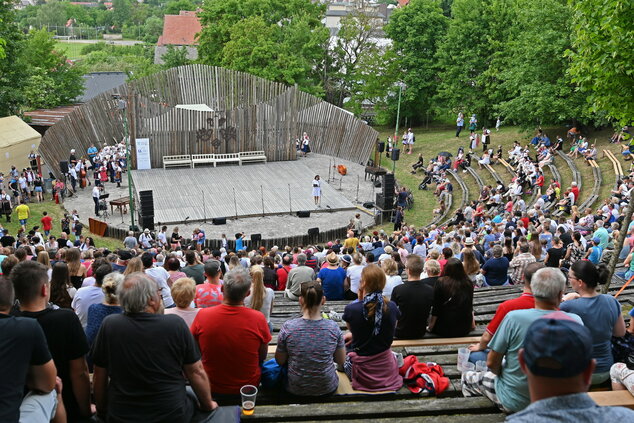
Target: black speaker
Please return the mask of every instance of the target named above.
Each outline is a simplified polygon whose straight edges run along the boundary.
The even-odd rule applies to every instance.
[[[302,210],[304,211],[299,211],[297,212],[297,216],[300,218],[306,218],[310,217],[310,211],[306,210]]]
[[[212,218],[212,223],[215,225],[222,225],[226,224],[226,217],[215,217],[217,218]]]
[[[257,233],[259,234],[251,234],[250,239],[253,244],[260,243],[262,238],[261,234]]]
[[[374,208],[375,203],[373,202],[365,202],[361,205],[365,208],[368,209]]]
[[[145,216],[154,215],[153,190],[145,190],[139,192],[140,206],[140,215]]]
[[[385,142],[381,141],[380,140],[377,144],[377,149],[379,153],[383,153],[385,150]]]
[[[60,168],[60,172],[63,174],[67,174],[69,171],[69,166],[68,161],[60,161],[59,164]]]
[[[140,218],[140,226],[144,229],[154,230],[155,229],[154,222],[154,216],[152,215],[142,215]]]
[[[308,231],[308,236],[319,236],[320,230],[319,232],[319,228],[315,227],[317,228],[309,228]]]
[[[400,157],[400,149],[393,148],[391,154],[391,160],[396,161],[398,161]]]
[[[377,193],[376,196],[376,201],[375,203],[378,208],[382,209],[386,209],[385,204],[385,198],[381,193]]]
[[[385,174],[383,177],[382,190],[383,196],[387,198],[389,197],[393,197],[394,194],[395,182],[394,174],[389,173],[391,174]]]

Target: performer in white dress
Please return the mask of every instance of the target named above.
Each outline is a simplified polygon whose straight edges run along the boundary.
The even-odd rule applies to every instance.
[[[312,182],[312,194],[314,199],[315,205],[319,206],[320,204],[321,190],[321,183],[319,175],[316,175],[313,181]]]

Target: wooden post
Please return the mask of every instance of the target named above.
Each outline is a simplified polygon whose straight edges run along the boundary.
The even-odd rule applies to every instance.
[[[607,283],[602,288],[602,293],[606,294],[608,292],[618,259],[619,254],[622,248],[628,232],[628,228],[631,221],[634,208],[634,188],[630,193],[630,197],[628,206],[625,212],[624,220],[623,220],[619,234],[619,238],[616,245],[614,247],[614,251],[608,265],[608,276]]]

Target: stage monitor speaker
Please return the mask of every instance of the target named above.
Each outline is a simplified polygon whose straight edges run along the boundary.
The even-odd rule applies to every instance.
[[[259,234],[251,234],[250,238],[252,243],[254,244],[253,246],[255,249],[255,244],[257,244],[261,242],[262,238],[261,234],[257,233]]]
[[[364,202],[362,205],[363,207],[367,209],[371,209],[374,208],[375,204],[374,202]]]
[[[299,211],[297,212],[297,216],[300,218],[306,218],[310,217],[310,211],[306,210],[302,210],[304,211]]]
[[[63,174],[67,174],[69,171],[69,165],[68,161],[60,161],[59,164],[60,168],[60,172]]]
[[[309,228],[308,231],[308,236],[315,237],[319,236],[320,231],[318,227],[314,228]]]
[[[226,217],[215,217],[217,218],[212,218],[212,224],[217,225],[222,225],[226,224]]]
[[[400,149],[398,149],[394,148],[391,153],[391,160],[396,161],[398,161],[400,157]]]
[[[140,224],[143,229],[148,229],[152,231],[155,229],[154,222],[154,216],[152,215],[144,215],[140,216]]]
[[[377,149],[379,153],[383,153],[385,150],[385,142],[381,141],[377,143]]]

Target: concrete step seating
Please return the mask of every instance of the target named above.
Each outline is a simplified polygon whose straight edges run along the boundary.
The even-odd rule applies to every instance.
[[[468,188],[458,172],[453,170],[449,170],[448,173],[452,175],[460,187],[462,191],[462,199],[460,204],[456,205],[456,209],[460,208],[463,209],[467,205],[469,198],[469,192]],[[446,219],[439,224],[439,226],[446,226],[453,218],[453,212],[448,212],[446,215]]]

